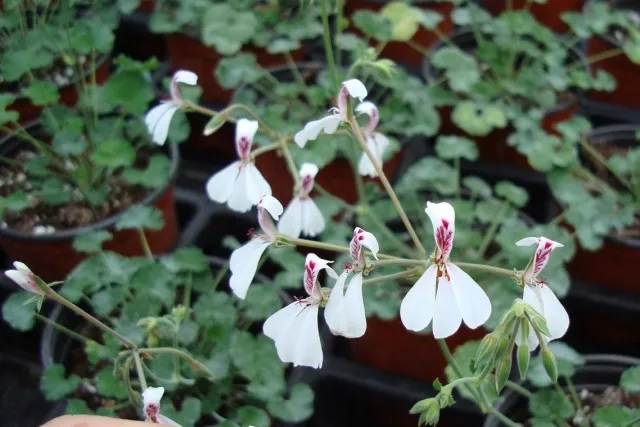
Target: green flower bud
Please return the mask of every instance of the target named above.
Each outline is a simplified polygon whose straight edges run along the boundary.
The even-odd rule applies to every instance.
[[[392,60],[386,59],[379,59],[373,63],[374,68],[383,73],[389,76],[393,75],[396,71],[395,67],[396,65]]]
[[[476,367],[479,367],[485,364],[490,364],[492,361],[500,340],[498,336],[493,331],[484,337],[481,342],[478,349],[475,360],[476,360]]]
[[[500,360],[496,370],[495,380],[497,393],[500,393],[504,387],[509,377],[511,371],[512,363],[512,356],[510,351]]]
[[[554,383],[557,382],[558,377],[558,373],[557,364],[555,356],[545,344],[542,348],[541,353],[544,367],[548,375]]]
[[[189,312],[188,308],[182,305],[178,305],[172,309],[172,316],[175,322],[178,324],[182,323],[182,322],[187,316]]]
[[[438,401],[439,408],[445,408],[451,406],[455,404],[455,400],[452,395],[452,388],[449,386],[445,386],[436,397],[437,403]]]
[[[526,302],[525,304],[523,300],[518,299],[514,301],[512,308],[514,313],[516,317],[520,318],[524,316],[525,312]]]
[[[528,345],[524,344],[519,346],[517,352],[517,360],[520,378],[524,380],[526,376],[528,370],[530,359],[530,354]]]
[[[439,420],[440,408],[435,398],[430,398],[417,402],[409,413],[414,414],[420,413],[418,424],[421,425],[436,425]]]
[[[547,325],[546,321],[543,316],[534,309],[529,305],[527,304],[525,309],[526,311],[532,326],[535,330],[546,336],[550,337],[550,332]]]
[[[414,414],[422,413],[428,411],[431,406],[438,406],[438,405],[435,398],[428,398],[417,402],[410,410],[410,414]]]
[[[497,346],[495,357],[497,359],[499,359],[503,357],[509,345],[510,337],[508,333],[504,332],[503,332],[499,339]]]

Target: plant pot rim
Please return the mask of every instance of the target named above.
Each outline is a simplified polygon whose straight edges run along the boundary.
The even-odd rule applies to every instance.
[[[615,124],[613,125],[606,125],[592,129],[587,135],[590,141],[596,145],[617,141],[615,135],[620,134],[633,134],[640,129],[640,124]],[[627,237],[608,234],[605,238],[620,245],[631,247],[636,249],[640,249],[640,238]],[[607,138],[607,136],[611,136],[611,138]]]
[[[620,365],[631,366],[640,365],[640,359],[630,356],[611,354],[593,354],[584,356],[586,364],[576,370],[587,368],[591,365]],[[510,405],[515,400],[521,396],[515,391],[510,389],[505,392],[502,399],[497,402],[494,407],[499,411],[511,406]],[[482,427],[498,427],[503,424],[490,414],[485,419]],[[523,381],[519,381],[519,385],[523,385]],[[578,382],[576,386],[581,385]]]
[[[107,52],[99,55],[96,61],[95,71],[96,71],[111,59],[112,52]],[[77,74],[73,80],[66,84],[62,86],[57,86],[58,92],[74,86],[83,78],[83,74]],[[17,95],[14,102],[25,101],[25,100],[29,102],[29,97],[19,94],[13,94]],[[0,142],[0,144],[4,142],[6,138],[3,138]]]
[[[0,228],[0,237],[7,237],[15,239],[42,241],[55,241],[72,239],[78,235],[98,229],[112,229],[120,217],[127,209],[86,226],[66,229],[45,234],[37,234],[20,231],[9,228]],[[152,189],[145,197],[135,204],[139,204],[150,205],[160,198],[167,188],[176,181],[180,158],[177,144],[169,143],[163,146],[168,146],[168,156],[171,162],[168,181],[163,187]],[[23,126],[28,133],[28,131],[41,126],[39,121],[35,121]],[[1,147],[17,137],[13,136],[8,136],[0,139],[0,147]]]
[[[545,115],[553,114],[569,108],[574,105],[577,105],[579,96],[583,92],[582,89],[577,88],[569,91],[573,96],[569,99],[558,102],[552,107],[544,110]],[[434,69],[429,60],[434,53],[444,45],[443,41],[439,41],[429,49],[428,54],[423,60],[421,70],[422,77],[428,81],[432,80],[434,72],[431,71]],[[456,46],[455,39],[458,37],[473,35],[473,31],[471,27],[462,27],[453,32],[449,38]],[[572,53],[583,65],[587,69],[589,68],[584,55],[579,49],[571,47],[567,50]]]

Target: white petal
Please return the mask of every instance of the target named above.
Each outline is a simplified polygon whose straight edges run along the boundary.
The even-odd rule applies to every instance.
[[[403,324],[409,330],[416,331],[420,331],[426,328],[433,319],[436,296],[436,282],[437,268],[435,265],[431,265],[408,292],[402,301],[400,309],[400,316]]]
[[[346,272],[342,272],[331,291],[324,312],[325,320],[332,332],[337,335],[336,331],[338,328],[334,327],[338,324],[340,311],[342,307],[342,303],[344,298],[344,286],[348,273]]]
[[[271,196],[272,192],[271,187],[253,163],[249,163],[244,166],[247,174],[246,181],[246,193],[253,206],[254,205],[258,205],[263,195]],[[282,207],[280,204],[280,212],[273,217],[277,219],[277,216],[282,213]]]
[[[425,211],[429,217],[433,225],[434,237],[437,246],[439,250],[438,257],[442,256],[446,261],[452,249],[455,230],[455,212],[452,206],[448,202],[434,203],[428,201]]]
[[[365,310],[362,291],[363,280],[362,273],[357,273],[351,280],[344,296],[343,305],[343,313],[347,320],[346,328],[340,334],[348,338],[357,338],[364,335],[367,327]]]
[[[230,258],[230,266],[231,276],[229,284],[234,293],[241,299],[245,299],[249,287],[254,277],[261,257],[265,250],[273,242],[259,237],[251,240],[241,247],[233,251]]]
[[[280,216],[283,212],[283,207],[281,203],[274,197],[266,193],[259,202],[259,207],[264,209],[276,220],[278,220]]]
[[[434,338],[439,339],[446,338],[452,335],[459,329],[462,319],[451,284],[444,275],[439,278],[438,287],[436,294],[435,308],[433,320],[433,334]]]
[[[318,312],[319,308],[318,304],[312,304],[305,309],[300,315],[296,324],[300,324],[299,330],[291,332],[294,334],[298,334],[298,338],[295,349],[295,353],[292,361],[295,366],[306,366],[318,369],[321,368],[323,361],[323,355],[319,333],[318,322]]]
[[[160,145],[164,144],[168,135],[170,123],[173,116],[178,109],[178,106],[172,103],[169,102],[163,103],[155,107],[147,113],[145,120],[149,133],[151,133],[153,142]]]
[[[384,134],[378,132],[374,132],[373,137],[374,141],[377,148],[378,159],[380,164],[384,163],[384,154],[388,147],[390,143],[388,139]]]
[[[365,102],[359,103],[355,109],[355,111],[361,114],[366,114],[370,116],[371,117],[374,112],[377,112],[377,108],[374,103],[367,101]]]
[[[303,276],[303,283],[306,291],[310,296],[314,296],[314,293],[317,289],[316,283],[319,272],[324,269],[329,276],[337,280],[338,276],[333,269],[328,265],[334,262],[332,261],[326,260],[319,257],[313,253],[308,253],[305,259],[305,270]]]
[[[143,397],[143,403],[145,408],[150,404],[154,404],[159,405],[165,390],[163,387],[149,387],[144,390],[142,395]]]
[[[536,237],[526,237],[516,242],[516,245],[519,246],[528,246],[532,245],[537,244],[538,240],[538,238]]]
[[[159,414],[158,418],[159,422],[163,425],[167,425],[175,427],[182,427],[182,426],[169,418],[161,414]]]
[[[247,167],[242,167],[233,186],[232,192],[227,202],[228,207],[231,209],[241,213],[249,211],[254,204],[247,193],[247,182],[250,178],[248,176]]]
[[[326,223],[322,213],[311,198],[302,199],[302,227],[303,233],[307,236],[313,237],[318,235],[324,231]]]
[[[250,153],[254,137],[259,125],[257,121],[253,121],[242,118],[236,122],[235,139],[235,143],[236,151],[239,157],[246,162],[250,157]]]
[[[297,317],[300,312],[304,309],[305,305],[302,301],[296,301],[279,310],[266,319],[263,325],[263,331],[265,335],[275,341],[279,338],[281,334],[289,335],[287,332],[290,325]]]
[[[197,85],[198,75],[193,72],[186,70],[179,70],[174,73],[173,78],[176,82],[191,85]]]
[[[302,221],[303,217],[301,201],[299,197],[294,197],[284,212],[278,224],[278,231],[283,234],[296,238],[298,238],[302,231]]]
[[[32,272],[29,267],[25,264],[21,262],[17,261],[16,260],[13,264],[14,267],[19,271],[27,275],[32,273]]]
[[[523,295],[523,301],[531,306],[535,310],[544,317],[544,310],[543,310],[541,293],[533,290],[529,285],[525,285]],[[533,329],[530,324],[530,331],[528,339],[529,350],[532,351],[539,345],[539,341]],[[522,339],[520,335],[517,335],[516,337],[517,341]],[[547,338],[543,334],[543,338]],[[517,332],[520,334],[520,331]]]
[[[362,101],[366,98],[367,94],[367,89],[361,81],[357,79],[351,79],[346,81],[341,84],[346,88],[348,92],[351,97],[356,98]]]
[[[376,238],[375,237],[372,233],[368,232],[365,231],[362,235],[364,238],[360,240],[360,244],[370,250],[375,258],[378,259],[377,254],[379,250],[379,245]]]
[[[37,294],[41,294],[42,293],[35,283],[32,282],[30,276],[20,271],[16,270],[7,270],[4,274],[8,277],[19,286],[26,291]]]
[[[327,134],[334,134],[342,120],[341,115],[334,114],[315,121],[308,122],[303,129],[296,134],[294,139],[297,145],[303,148],[309,140],[315,140],[322,131]]]
[[[315,164],[311,163],[303,163],[300,168],[300,172],[299,172],[301,177],[306,176],[310,176],[314,179],[319,170],[317,166]]]
[[[542,301],[544,306],[544,316],[546,320],[549,331],[551,335],[551,340],[561,338],[567,331],[570,323],[569,316],[565,309],[553,292],[549,286],[543,285],[541,292]]]
[[[451,280],[451,286],[454,293],[459,311],[465,323],[469,328],[474,329],[484,324],[490,316],[491,312],[491,303],[488,297],[482,288],[464,271],[452,263],[447,263],[447,271],[449,272]]]
[[[358,173],[362,176],[369,176],[373,178],[377,177],[378,174],[373,164],[367,154],[363,153],[360,159],[358,167]]]
[[[241,166],[241,161],[236,161],[218,172],[208,179],[206,186],[206,190],[209,198],[214,201],[219,203],[223,203],[227,202],[232,194],[234,188],[234,184],[238,176]]]

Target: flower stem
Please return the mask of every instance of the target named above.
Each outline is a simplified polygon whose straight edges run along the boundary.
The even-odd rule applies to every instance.
[[[582,405],[580,400],[578,396],[574,385],[570,377],[566,375],[565,379],[570,395],[574,403],[577,410],[582,411]]]
[[[35,313],[35,318],[49,325],[72,338],[76,339],[86,344],[91,340],[74,331],[50,319],[49,318],[38,313]]]
[[[385,174],[381,166],[367,145],[362,134],[360,129],[354,116],[350,116],[349,121],[350,125],[359,144],[369,158],[378,174],[379,178],[392,201],[401,219],[408,231],[416,247],[420,252],[422,257],[425,257],[426,252],[419,239],[392,187]]]
[[[459,379],[464,377],[460,368],[454,358],[445,340],[443,339],[437,339],[438,343],[443,354],[446,360],[451,366]],[[481,397],[477,394],[477,390],[466,383],[464,386],[477,402],[481,402]]]
[[[406,270],[402,272],[385,275],[364,280],[362,285],[368,285],[387,281],[391,281],[409,276],[410,275],[418,272],[419,271],[415,268],[413,269]]]
[[[47,284],[40,280],[38,280],[40,288],[44,292],[45,296],[57,302],[82,317],[89,322],[103,331],[112,335],[130,349],[135,349],[136,345],[131,341],[120,334],[96,318],[57,293]]]
[[[520,385],[510,380],[507,380],[505,384],[506,387],[511,389],[513,390],[524,397],[528,398],[526,399],[530,399],[533,397],[533,393],[532,393],[528,390]]]
[[[163,353],[176,355],[186,361],[195,372],[199,370],[207,374],[210,380],[215,380],[216,377],[214,373],[210,370],[203,364],[197,360],[187,353],[179,349],[170,347],[158,347],[154,348],[142,348],[137,351],[140,353],[148,353],[146,354]]]
[[[351,249],[347,246],[343,246],[327,243],[304,239],[298,238],[294,238],[287,236],[283,235],[279,235],[284,239],[289,241],[296,246],[300,246],[321,249],[337,252],[347,252]],[[397,257],[380,253],[378,253],[378,258],[389,259],[396,259]]]
[[[494,416],[504,424],[509,427],[521,427],[522,425],[513,421],[507,417],[499,411],[492,406],[488,407],[488,412],[492,414]]]
[[[610,167],[610,166],[606,158],[589,143],[586,137],[580,139],[580,145],[592,158],[605,167],[626,187],[630,190],[632,188],[625,178],[617,173],[614,168]]]
[[[518,277],[518,272],[502,268],[486,265],[470,263],[458,262],[454,262],[454,264],[461,268],[468,269],[476,270],[486,272],[492,274],[506,276],[515,278]]]
[[[508,209],[509,205],[506,201],[503,201],[501,206],[498,212],[494,217],[490,225],[485,234],[480,246],[478,250],[479,257],[482,258],[484,254],[493,240],[496,232],[502,220]]]
[[[404,259],[398,258],[393,259],[387,259],[379,261],[373,261],[373,265],[377,267],[379,266],[394,265],[421,265],[426,266],[428,262],[426,260]]]
[[[328,66],[334,91],[337,93],[339,86],[339,84],[336,67],[331,41],[331,34],[329,26],[328,15],[329,13],[327,4],[328,0],[321,0],[321,10],[323,30],[323,43]]]
[[[137,373],[140,383],[141,387],[143,391],[147,389],[147,384],[139,353],[137,351],[133,351],[133,356]]]
[[[145,254],[150,261],[154,261],[154,257],[149,245],[149,244],[144,231],[142,228],[137,228],[137,232],[140,239],[143,250]]]
[[[297,167],[289,149],[286,140],[280,138],[279,142],[283,156],[284,156],[287,167],[294,181],[294,187],[297,189],[300,185],[300,179]]]
[[[260,147],[256,149],[251,152],[251,155],[254,159],[260,155],[264,153],[278,149],[280,147],[280,143],[273,143],[266,146]]]

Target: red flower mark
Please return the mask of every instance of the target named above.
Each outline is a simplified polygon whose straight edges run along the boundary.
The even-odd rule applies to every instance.
[[[314,289],[317,276],[317,272],[315,271],[316,263],[315,261],[310,261],[305,265],[304,281],[304,285],[305,289],[309,295],[312,295]]]
[[[448,256],[451,251],[452,247],[453,237],[453,233],[450,229],[450,224],[448,220],[442,218],[442,225],[437,228],[435,237],[437,245],[441,252],[438,261],[441,262]]]
[[[241,158],[245,160],[247,159],[251,146],[251,144],[247,138],[243,136],[238,142],[238,151]]]
[[[302,184],[303,196],[307,196],[311,191],[313,187],[313,182],[314,178],[310,175],[304,175],[302,179]]]
[[[249,238],[253,238],[256,234],[255,230],[254,228],[250,228],[247,232],[246,234]]]
[[[349,271],[353,268],[353,264],[351,263],[345,263],[343,266],[343,270],[345,271]]]
[[[145,414],[148,419],[153,423],[159,423],[158,417],[159,409],[158,405],[154,404],[149,404],[145,409]]]
[[[350,254],[354,262],[358,262],[360,258],[361,246],[360,241],[364,240],[364,230],[358,227],[354,231],[353,237],[350,243]]]
[[[551,241],[546,241],[543,247],[539,246],[536,252],[533,273],[535,275],[539,274],[546,265],[549,259],[549,255],[553,249],[553,245]]]

